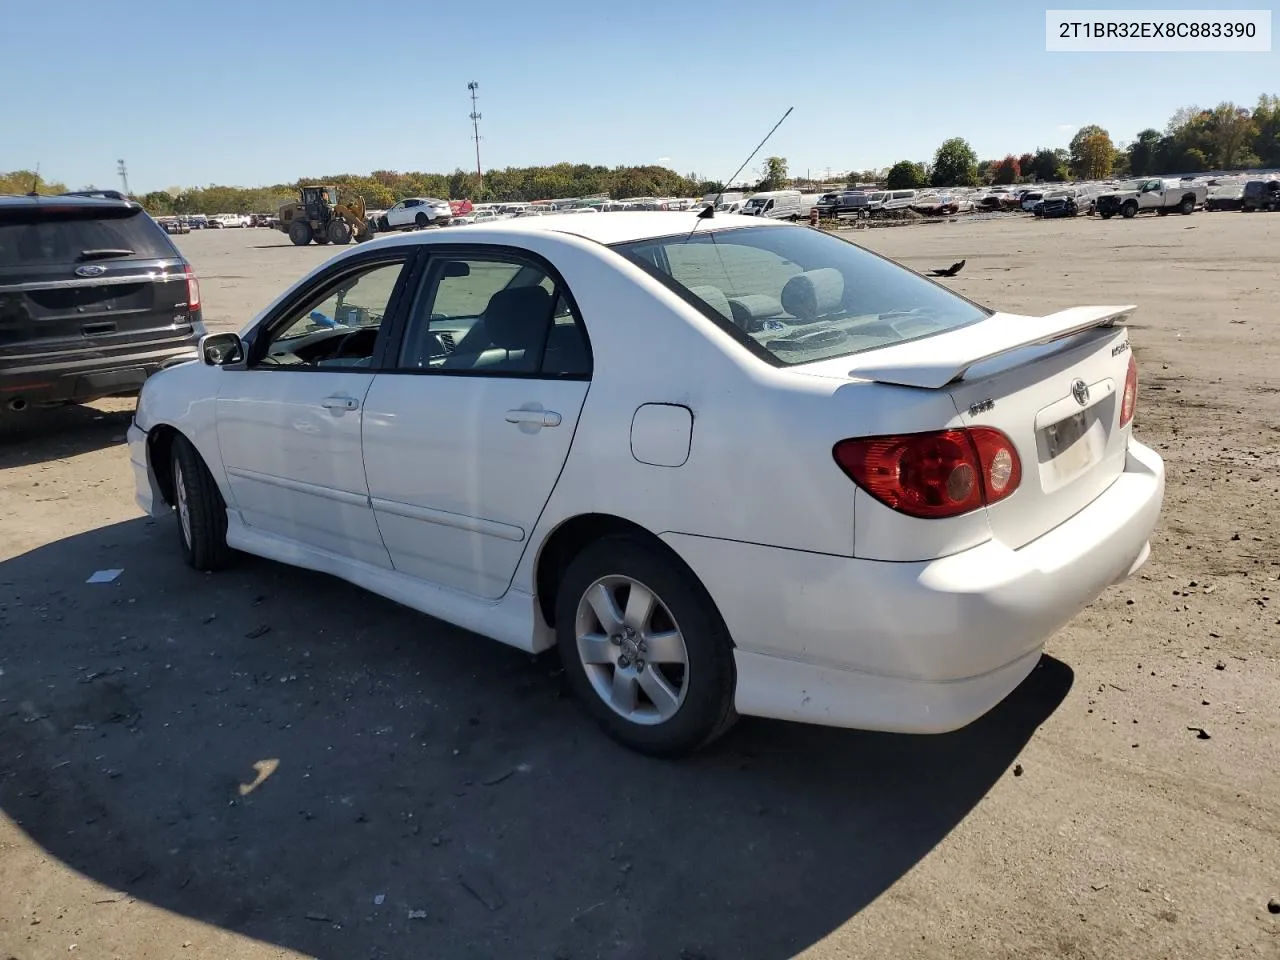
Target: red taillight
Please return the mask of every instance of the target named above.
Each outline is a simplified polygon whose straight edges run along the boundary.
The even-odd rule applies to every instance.
[[[1021,463],[1014,445],[1003,433],[988,426],[936,432],[850,439],[837,443],[832,452],[840,468],[870,495],[898,512],[921,518],[942,518],[956,516],[1002,500],[1012,494],[1021,481]]]
[[[1123,428],[1129,424],[1133,419],[1136,407],[1136,398],[1138,383],[1138,371],[1136,359],[1131,352],[1122,396],[1119,426]]]
[[[199,309],[201,305],[200,300],[200,290],[198,280],[191,266],[186,264],[184,271],[187,284],[188,301],[187,303],[189,312],[193,312]]]

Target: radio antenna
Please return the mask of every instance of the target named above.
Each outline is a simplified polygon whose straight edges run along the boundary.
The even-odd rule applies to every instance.
[[[792,112],[795,107],[789,107],[788,109],[732,176],[722,186],[711,206],[699,214],[699,219],[713,219],[715,209],[718,205],[727,187],[749,163]]]

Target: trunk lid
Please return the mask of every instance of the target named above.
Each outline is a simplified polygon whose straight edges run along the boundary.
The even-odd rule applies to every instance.
[[[102,209],[80,205],[64,207],[46,206],[6,211],[0,222],[0,354],[34,358],[55,353],[61,356],[78,349],[93,353],[139,342],[147,343],[189,337],[200,314],[189,306],[185,263],[159,226],[139,209],[105,203]]]
[[[1130,357],[1127,330],[1113,325],[1131,313],[1133,307],[1078,307],[1040,318],[996,314],[976,324],[855,357],[850,377],[949,393],[965,426],[988,426],[1002,431],[1014,443],[1022,465],[1022,480],[1015,494],[985,508],[994,537],[1012,548],[1020,547],[1067,520],[1105,491],[1124,469],[1129,428],[1119,426],[1120,408]]]

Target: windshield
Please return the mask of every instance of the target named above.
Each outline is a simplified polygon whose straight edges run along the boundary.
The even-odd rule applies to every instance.
[[[777,365],[791,365],[848,355],[935,334],[978,321],[990,312],[901,266],[830,234],[802,227],[746,227],[660,238],[616,245],[613,249],[633,260],[733,332],[757,354]]]
[[[768,202],[768,198],[752,198],[747,201],[747,206],[755,208],[762,207]]]

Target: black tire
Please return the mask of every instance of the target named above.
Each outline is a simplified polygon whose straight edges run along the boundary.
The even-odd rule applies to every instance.
[[[298,245],[306,245],[310,243],[312,239],[312,231],[310,226],[307,222],[300,220],[295,220],[290,226],[288,232],[289,237],[293,244]]]
[[[390,231],[391,229],[389,221],[384,215],[377,220],[377,229],[380,231]]]
[[[1189,215],[1193,213],[1195,208],[1195,201],[1193,197],[1188,196],[1182,200],[1178,208],[1179,212],[1184,215]]]
[[[1121,214],[1125,219],[1133,218],[1138,213],[1138,205],[1134,202],[1131,201],[1124,204],[1121,209]]]
[[[429,217],[425,213],[419,212],[415,217],[415,223],[418,228],[425,228],[430,222]]]
[[[732,643],[722,619],[706,592],[683,564],[635,536],[608,536],[590,544],[571,562],[562,579],[556,599],[556,629],[558,646],[569,683],[585,708],[615,740],[638,752],[655,756],[674,757],[689,754],[706,745],[728,730],[738,718],[733,706],[736,681]],[[688,665],[679,671],[683,698],[673,715],[661,722],[646,724],[627,719],[613,709],[592,684],[578,650],[577,623],[579,605],[590,588],[604,577],[625,577],[647,586],[671,617],[683,639]]]
[[[214,571],[228,566],[234,560],[234,553],[226,541],[227,521],[226,506],[214,479],[194,446],[184,436],[178,436],[172,445],[170,465],[174,488],[174,510],[179,542],[187,564],[199,571]],[[183,502],[186,506],[187,522],[183,518]]]
[[[328,226],[328,237],[331,242],[337,245],[345,245],[351,242],[352,233],[349,225],[344,221],[340,219],[333,219]]]

